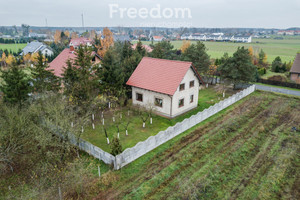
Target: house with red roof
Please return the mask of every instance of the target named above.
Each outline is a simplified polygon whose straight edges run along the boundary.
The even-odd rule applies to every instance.
[[[78,37],[80,38],[75,38],[71,39],[70,43],[69,44],[70,47],[74,47],[75,49],[79,47],[80,45],[87,46],[92,46],[92,40],[89,39],[84,37]]]
[[[153,41],[160,42],[164,40],[164,37],[160,36],[153,36],[152,39]]]
[[[146,51],[147,52],[149,53],[153,51],[153,49],[148,45],[142,45],[142,46]],[[135,50],[137,46],[137,43],[132,45],[132,49]]]
[[[152,107],[157,114],[170,118],[173,118],[197,107],[198,103],[198,97],[200,84],[204,84],[202,79],[194,67],[191,62],[187,62],[144,57],[139,64],[129,79],[126,84],[132,87],[132,101],[133,105],[139,105],[148,108]]]
[[[68,67],[67,66],[67,62],[69,59],[72,63],[76,57],[76,55],[74,51],[74,49],[69,48],[65,48],[50,64],[49,62],[49,70],[53,70],[53,72],[56,76],[61,77],[64,72],[64,68]],[[93,64],[99,64],[102,58],[95,52],[92,52],[92,60]]]

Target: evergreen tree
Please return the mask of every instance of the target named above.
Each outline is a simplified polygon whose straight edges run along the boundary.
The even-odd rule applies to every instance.
[[[143,58],[146,54],[146,51],[143,47],[141,40],[139,40],[136,46],[136,47],[135,51],[138,52]]]
[[[4,82],[0,87],[0,91],[2,91],[4,95],[4,102],[6,102],[10,104],[17,104],[21,106],[23,102],[27,100],[28,96],[28,95],[31,91],[30,81],[31,81],[23,71],[18,66],[14,64],[11,68],[5,71],[1,71],[2,74],[1,77]]]
[[[222,77],[227,78],[233,81],[235,89],[236,87],[236,83],[243,82],[247,82],[254,81],[256,72],[257,71],[256,66],[253,65],[251,61],[251,56],[249,55],[249,51],[243,47],[241,48],[239,47],[235,53],[234,52],[233,57],[228,58],[225,63],[218,68],[222,76]]]
[[[49,65],[48,67],[46,60],[42,54],[40,51],[38,54],[37,61],[34,68],[32,69],[33,79],[34,79],[33,82],[35,91],[39,93],[45,91],[58,91],[60,87],[59,79],[53,73],[53,72],[48,70]]]
[[[210,58],[208,54],[206,52],[206,48],[203,42],[198,41],[196,45],[194,44],[190,45],[184,52],[182,55],[182,60],[185,61],[191,61],[199,73],[205,73],[208,71],[210,64]]]
[[[266,66],[267,62],[266,64],[266,56],[265,52],[261,49],[260,53],[259,54],[258,62],[259,66],[263,67]]]
[[[103,58],[102,63],[102,68],[98,70],[98,75],[101,81],[100,87],[101,87],[102,92],[107,94],[108,96],[112,96],[119,97],[123,95],[125,91],[124,90],[123,86],[124,82],[124,73],[121,67],[120,63],[120,59],[117,58],[118,55],[114,54],[113,50],[109,49]]]
[[[92,52],[90,48],[81,46],[75,51],[76,57],[73,63],[70,61],[67,62],[67,67],[63,75],[64,84],[66,85],[66,89],[65,93],[71,96],[74,103],[78,105],[88,105],[89,101],[93,99],[97,95],[96,86],[98,82],[96,77],[94,73],[96,69],[92,62]]]
[[[115,156],[119,154],[122,153],[122,146],[120,142],[120,139],[118,137],[114,137],[112,140],[111,145],[111,153],[114,157]]]
[[[280,57],[278,56],[273,60],[272,65],[271,71],[276,72],[280,72],[280,70],[282,66],[282,62]]]
[[[170,41],[161,41],[163,42],[159,42],[154,45],[152,45],[153,49],[153,50],[150,54],[151,57],[156,58],[165,59],[174,60],[178,60],[179,58],[179,57],[176,52],[176,50],[173,50],[174,46],[172,45]]]

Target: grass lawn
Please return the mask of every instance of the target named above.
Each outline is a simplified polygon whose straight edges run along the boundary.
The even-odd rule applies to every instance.
[[[0,49],[5,50],[6,48],[9,52],[11,50],[13,52],[18,52],[19,49],[23,49],[27,44],[28,43],[22,43],[20,44],[0,44]]]
[[[260,77],[263,79],[267,79],[273,76],[281,76],[285,78],[286,80],[287,78],[284,73],[282,73],[272,72],[272,71],[268,69],[267,71],[266,69],[266,74],[265,74],[262,76]]]
[[[257,91],[226,109],[155,149],[118,171],[114,171],[103,175],[103,181],[113,177],[115,181],[111,181],[109,186],[103,187],[99,190],[98,199],[222,199],[300,199],[299,185],[300,177],[299,163],[300,159],[300,137],[299,133],[291,132],[291,127],[295,126],[300,130],[300,98]]]
[[[143,141],[147,139],[150,135],[156,135],[160,131],[162,131],[175,124],[211,106],[223,99],[221,94],[216,92],[215,87],[209,87],[208,89],[204,89],[199,92],[198,106],[197,108],[186,113],[173,119],[168,119],[157,115],[153,115],[153,123],[151,126],[149,118],[144,129],[142,126],[142,119],[138,115],[131,112],[129,117],[131,118],[129,127],[128,128],[128,136],[125,135],[125,127],[121,125],[120,128],[120,139],[123,149],[129,148],[135,146],[139,141]],[[92,126],[86,127],[82,136],[83,139],[99,147],[105,151],[111,152],[110,147],[107,143],[102,123],[99,114],[95,118],[95,131]],[[103,115],[105,119],[105,124],[108,128],[107,127],[107,131],[110,141],[112,140],[113,136],[116,136],[118,132],[116,127],[112,120],[112,113],[107,113]],[[126,109],[122,111],[122,117],[121,121],[125,125],[128,119],[127,111]],[[237,91],[230,90],[226,96],[227,97]],[[115,117],[116,121],[120,120],[119,114]]]
[[[248,49],[251,45],[255,52],[259,52],[261,48],[267,54],[268,59],[269,64],[276,58],[274,57],[280,56],[283,62],[287,62],[295,60],[296,53],[300,51],[300,39],[297,37],[294,38],[287,38],[282,40],[268,39],[253,39],[251,43],[240,43],[218,42],[204,42],[204,43],[208,49],[208,54],[213,58],[221,58],[226,51],[230,56],[236,51],[239,46],[244,46]],[[171,41],[175,49],[179,49],[182,45],[182,41]],[[144,44],[151,44],[151,41],[143,41]],[[196,43],[194,40],[190,43]]]

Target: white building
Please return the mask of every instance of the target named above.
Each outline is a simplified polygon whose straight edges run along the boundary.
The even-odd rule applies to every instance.
[[[152,107],[156,113],[166,117],[173,118],[188,111],[197,107],[198,103],[199,85],[204,83],[196,70],[193,66],[191,62],[187,62],[168,60],[144,57],[136,69],[131,76],[126,85],[132,86],[132,101],[133,105],[139,105],[148,108]]]

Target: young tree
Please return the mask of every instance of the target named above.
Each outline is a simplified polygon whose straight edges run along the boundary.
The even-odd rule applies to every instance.
[[[136,47],[135,51],[143,57],[146,55],[146,51],[142,44],[141,40],[139,40]]]
[[[56,44],[61,42],[61,31],[57,30],[56,31],[54,35],[54,41]]]
[[[118,137],[114,137],[112,140],[111,145],[111,153],[114,157],[115,156],[119,154],[122,153],[122,146],[120,142],[120,139]]]
[[[239,47],[235,53],[234,52],[233,57],[228,58],[226,62],[218,68],[223,78],[227,78],[231,80],[234,84],[234,88],[236,88],[236,84],[240,82],[246,82],[255,81],[256,67],[252,64],[250,54],[249,56],[249,51],[243,47],[241,48]]]
[[[266,67],[267,65],[267,56],[263,50],[261,48],[260,54],[259,52],[258,65],[262,67]]]
[[[18,66],[14,64],[11,68],[5,71],[1,71],[2,74],[1,77],[4,83],[0,86],[0,91],[2,91],[4,95],[4,102],[6,102],[10,104],[17,104],[21,106],[23,102],[27,100],[28,96],[31,91],[30,81],[31,83],[31,81],[23,71]]]
[[[191,44],[190,41],[184,40],[182,45],[180,49],[182,53],[184,53],[186,49],[190,47]]]
[[[272,65],[271,71],[276,72],[280,72],[283,64],[281,59],[280,56],[278,56],[273,60]]]
[[[58,78],[51,72],[53,71],[49,71],[47,63],[45,58],[40,51],[37,58],[37,62],[35,63],[35,67],[32,69],[33,79],[34,88],[36,92],[40,93],[44,91],[58,91],[60,88],[60,84]]]
[[[208,54],[206,52],[206,48],[203,42],[198,41],[196,45],[194,44],[190,45],[184,52],[182,55],[182,60],[185,61],[191,61],[199,73],[205,73],[208,71],[210,64],[210,58]]]

